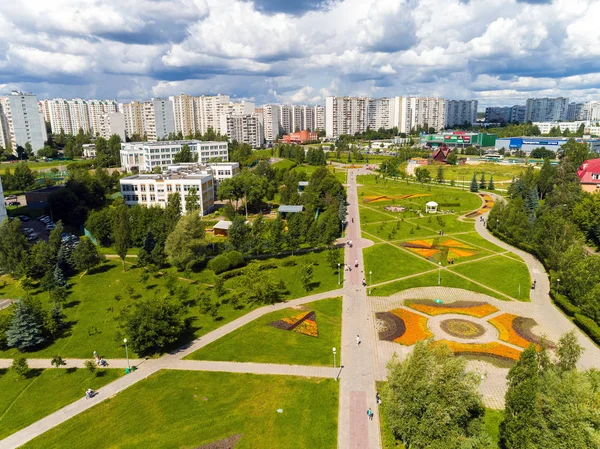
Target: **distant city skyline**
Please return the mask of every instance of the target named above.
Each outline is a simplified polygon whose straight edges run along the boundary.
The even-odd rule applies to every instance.
[[[532,97],[567,97],[574,103],[600,98],[600,48],[597,44],[600,33],[595,18],[600,17],[600,3],[592,1],[496,0],[304,0],[296,2],[272,0],[177,0],[171,1],[61,0],[59,8],[55,2],[24,0],[20,2],[3,2],[0,11],[0,91],[6,93],[14,89],[36,93],[39,98],[113,98],[121,102],[182,94],[203,95],[226,94],[237,101],[245,99],[257,103],[324,104],[325,96],[336,95],[379,97],[420,96],[478,100],[480,111],[489,106],[512,106]]]

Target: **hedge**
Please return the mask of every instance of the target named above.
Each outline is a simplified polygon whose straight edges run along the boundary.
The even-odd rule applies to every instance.
[[[600,326],[592,319],[580,314],[575,314],[574,318],[574,322],[594,341],[598,344],[600,344]]]
[[[573,317],[577,314],[581,314],[581,309],[577,306],[571,303],[567,297],[563,295],[551,292],[551,295],[553,299],[555,304],[569,316]]]
[[[229,260],[226,256],[222,254],[214,258],[209,262],[208,267],[216,273],[214,274],[219,274],[228,270],[231,268],[231,264]]]

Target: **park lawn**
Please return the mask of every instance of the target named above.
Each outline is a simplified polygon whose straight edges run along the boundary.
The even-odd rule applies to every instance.
[[[435,269],[435,265],[426,261],[417,255],[413,255],[405,251],[388,244],[379,244],[363,249],[363,255],[365,263],[364,271],[366,281],[374,284],[411,275],[432,269]],[[371,270],[372,272],[371,277],[367,276]]]
[[[202,360],[245,362],[291,364],[302,365],[332,365],[332,347],[341,348],[341,323],[342,297],[337,297],[304,304],[301,308],[288,308],[267,314],[249,323],[186,357],[187,359]],[[318,338],[305,335],[292,331],[287,331],[270,326],[269,323],[288,317],[297,315],[305,311],[315,311],[318,330]]]
[[[456,265],[448,269],[456,272],[516,299],[524,301],[529,301],[531,279],[527,267],[524,263],[501,256],[490,257],[481,262],[475,262],[462,265]]]
[[[397,241],[417,239],[425,237],[434,237],[438,235],[438,232],[430,229],[426,229],[417,223],[412,223],[408,221],[403,222],[400,220],[394,220],[385,222],[366,224],[361,226],[363,232],[379,238],[385,241],[399,240]],[[399,229],[397,227],[399,222]]]
[[[500,425],[504,418],[504,410],[497,410],[486,408],[484,418],[484,424],[486,431],[490,436],[495,444],[499,446],[500,436]]]
[[[477,248],[465,248],[455,247],[454,249],[459,251],[462,250],[468,251],[475,254],[467,255],[463,253],[459,256],[452,252],[453,248],[449,248],[449,252],[446,252],[444,247],[438,247],[442,249],[428,257],[417,252],[413,252],[410,248],[405,248],[405,250],[409,251],[420,258],[426,259],[436,264],[441,263],[442,266],[449,266],[450,259],[454,260],[454,264],[459,264],[471,261],[494,254],[488,251]],[[454,240],[453,236],[447,236],[439,237],[437,236],[426,240],[431,240],[436,246],[439,241],[444,242],[450,240]],[[407,242],[398,242],[394,241],[392,244],[399,247],[400,247]],[[410,243],[412,240],[408,240]]]
[[[60,161],[56,160],[57,161],[41,162],[28,162],[27,164],[29,168],[33,171],[38,171],[55,167],[59,167],[61,166],[65,168],[69,164],[73,162],[77,162],[77,160],[64,160]],[[0,174],[4,174],[9,168],[13,174],[19,161],[12,163],[0,163]]]
[[[273,169],[288,169],[292,167],[296,164],[295,162],[289,159],[283,159],[271,165]]]
[[[299,449],[333,449],[337,448],[338,383],[331,379],[323,379],[214,372],[172,371],[164,370],[156,373],[115,396],[76,416],[28,443],[23,448],[56,448],[85,449],[94,447],[161,448],[191,448],[201,446],[239,434],[241,438],[235,446],[236,449],[293,447]]]
[[[470,233],[453,236],[453,238],[457,240],[462,241],[475,247],[485,248],[487,250],[499,253],[505,252],[506,250],[490,242],[484,238],[479,235],[476,231]]]
[[[397,281],[374,287],[371,293],[372,296],[389,296],[395,293],[412,288],[423,287],[433,287],[438,286],[438,269],[421,275]],[[440,285],[444,287],[459,288],[484,294],[502,300],[508,300],[508,298],[457,275],[447,270],[442,270],[440,278]]]
[[[444,215],[440,214],[441,215],[428,215],[424,217],[412,218],[406,218],[407,223],[418,224],[423,228],[428,228],[437,234],[441,229],[446,234],[473,231],[474,227],[473,223],[466,223],[458,220],[456,215],[452,214],[448,214]]]
[[[521,172],[525,172],[527,167],[520,164],[501,164],[488,162],[488,163],[458,165],[452,166],[448,165],[443,167],[444,173],[445,180],[454,180],[462,182],[463,175],[466,184],[470,183],[474,172],[476,173],[478,184],[482,173],[485,173],[486,187],[491,175],[495,181],[501,181],[510,180],[514,177],[517,177]],[[437,173],[437,169],[430,169],[434,178]]]
[[[26,378],[20,378],[10,370],[0,370],[0,440],[75,401],[85,396],[85,391],[89,388],[96,390],[123,375],[125,371],[114,369],[101,369],[91,375],[87,369],[47,369],[43,370],[30,370]]]
[[[97,245],[97,248],[100,253],[106,255],[117,255],[117,252],[114,246],[107,247],[103,246]],[[127,253],[127,257],[131,257],[136,256],[138,255],[141,248],[136,247],[132,247],[130,248],[129,248]]]
[[[369,208],[369,207],[359,205],[359,211],[361,226],[368,224],[373,223],[388,221],[394,221],[402,216],[396,213],[390,212],[383,213]]]

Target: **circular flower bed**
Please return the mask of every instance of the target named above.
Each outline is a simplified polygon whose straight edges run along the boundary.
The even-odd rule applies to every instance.
[[[455,337],[470,339],[482,336],[485,332],[484,327],[476,323],[467,320],[457,319],[449,319],[441,322],[440,326],[443,331]]]

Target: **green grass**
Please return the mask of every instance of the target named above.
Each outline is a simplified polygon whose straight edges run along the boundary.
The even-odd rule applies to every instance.
[[[363,206],[359,206],[359,213],[361,222],[361,226],[371,223],[383,222],[388,221],[395,221],[397,218],[395,213],[389,212],[391,215],[373,210]]]
[[[101,254],[109,255],[116,255],[117,253],[116,249],[112,246],[108,247],[101,246],[97,246],[98,249]],[[133,255],[138,255],[141,248],[135,247],[133,247],[128,249],[127,256],[129,257]]]
[[[490,242],[482,237],[476,232],[471,233],[458,235],[453,238],[478,247],[484,248],[491,251],[501,253],[507,251],[502,248]]]
[[[372,271],[372,281],[374,284],[402,277],[435,268],[434,265],[417,256],[411,254],[388,244],[379,244],[364,249],[363,253],[365,264],[364,271],[367,282],[370,282],[368,276],[369,271]]]
[[[459,232],[466,232],[473,231],[474,227],[473,223],[467,223],[457,220],[457,216],[452,214],[444,215],[433,215],[433,214],[426,217],[416,218],[411,218],[406,220],[407,223],[418,224],[423,228],[428,228],[437,234],[439,230],[443,230],[444,234],[447,234]]]
[[[272,168],[277,169],[288,169],[294,166],[295,162],[289,159],[284,159],[272,164]]]
[[[34,171],[38,171],[54,167],[65,166],[75,161],[57,161],[43,162],[28,162],[27,164],[30,169]],[[14,163],[0,163],[0,174],[4,174],[8,168],[13,174],[19,160]]]
[[[342,301],[339,297],[317,301],[303,305],[301,310],[289,308],[265,315],[225,336],[188,356],[187,359],[202,360],[290,364],[305,365],[332,365],[332,347],[341,348],[341,321]],[[268,324],[274,321],[299,314],[303,311],[315,311],[319,335],[315,338],[292,331],[283,331]]]
[[[486,187],[492,174],[495,182],[500,181],[510,180],[514,177],[516,177],[522,172],[526,171],[525,165],[509,164],[485,163],[475,165],[469,164],[450,166],[444,166],[444,178],[448,181],[453,179],[461,183],[464,177],[465,183],[469,184],[475,172],[479,183],[482,171],[485,175]],[[437,167],[428,167],[434,178],[437,173]]]
[[[395,220],[386,222],[361,225],[365,239],[366,238],[371,238],[371,236],[375,236],[385,241],[411,240],[426,237],[433,237],[438,235],[438,232],[433,230],[424,228],[417,223],[413,223],[409,221],[402,222],[398,220]],[[397,223],[400,223],[400,227],[397,229]]]
[[[97,371],[92,377],[87,369],[47,369],[45,370],[31,370],[26,378],[20,378],[14,373],[8,370],[0,370],[0,440],[75,401],[85,396],[85,392],[88,388],[97,389],[123,375],[123,370],[107,369]]]
[[[160,371],[112,398],[54,428],[27,444],[24,448],[61,448],[80,449],[109,447],[132,448],[191,448],[204,445],[238,434],[242,436],[235,449],[292,447],[296,449],[335,449],[337,445],[338,385],[333,379],[308,379],[289,376],[275,376],[210,372],[178,371]]]
[[[372,295],[377,296],[388,296],[401,291],[412,288],[421,287],[438,286],[438,271],[427,273],[410,278],[393,282],[376,287],[372,289]],[[485,294],[501,300],[507,300],[507,298],[446,270],[442,270],[441,275],[441,286],[446,287],[459,288]]]
[[[516,299],[524,301],[529,301],[530,285],[531,281],[527,267],[524,263],[520,262],[501,256],[496,256],[481,262],[477,262],[451,267],[450,270],[454,271],[501,292]]]
[[[495,444],[499,445],[499,428],[504,416],[504,410],[497,410],[486,408],[484,418],[485,428],[487,432],[491,437]]]
[[[80,278],[78,274],[68,280],[72,287],[64,308],[67,320],[73,324],[70,330],[51,344],[29,354],[35,357],[51,357],[56,354],[66,357],[89,358],[95,351],[107,358],[123,357],[124,353],[118,318],[122,311],[141,299],[167,293],[164,275],[151,276],[146,285],[140,283],[142,269],[126,263],[127,271],[122,271],[120,259],[107,260],[98,269]],[[338,288],[337,271],[330,268],[326,263],[327,251],[259,261],[263,264],[274,264],[278,267],[266,270],[276,280],[283,279],[287,291],[280,299],[285,300],[322,292]],[[215,292],[203,284],[213,284],[215,277],[214,272],[206,269],[199,273],[190,273],[191,280],[201,282],[197,285],[180,279],[179,284],[189,290],[188,298],[191,302],[187,315],[193,319],[191,332],[183,337],[181,344],[205,334],[247,313],[260,305],[245,305],[241,301],[239,307],[235,307],[224,301],[219,307],[216,319],[207,314],[201,314],[199,305],[192,302],[200,292],[207,292],[214,302],[222,302],[222,298],[217,298]],[[300,279],[299,268],[304,261],[312,261],[314,274],[311,291],[305,292]],[[0,290],[1,298],[18,298],[24,295],[18,284],[4,277],[8,284]],[[228,293],[239,295],[244,290],[243,275],[226,280],[225,287],[237,291]],[[34,292],[40,299],[48,311],[51,306],[48,294],[44,292]],[[13,357],[19,353],[16,349],[0,351],[0,357]],[[294,258],[297,266],[282,266],[285,261]],[[128,292],[130,286],[135,290],[131,296]],[[8,314],[11,310],[5,309],[0,314]],[[183,277],[189,274],[176,273]],[[174,268],[165,271],[175,272]]]

